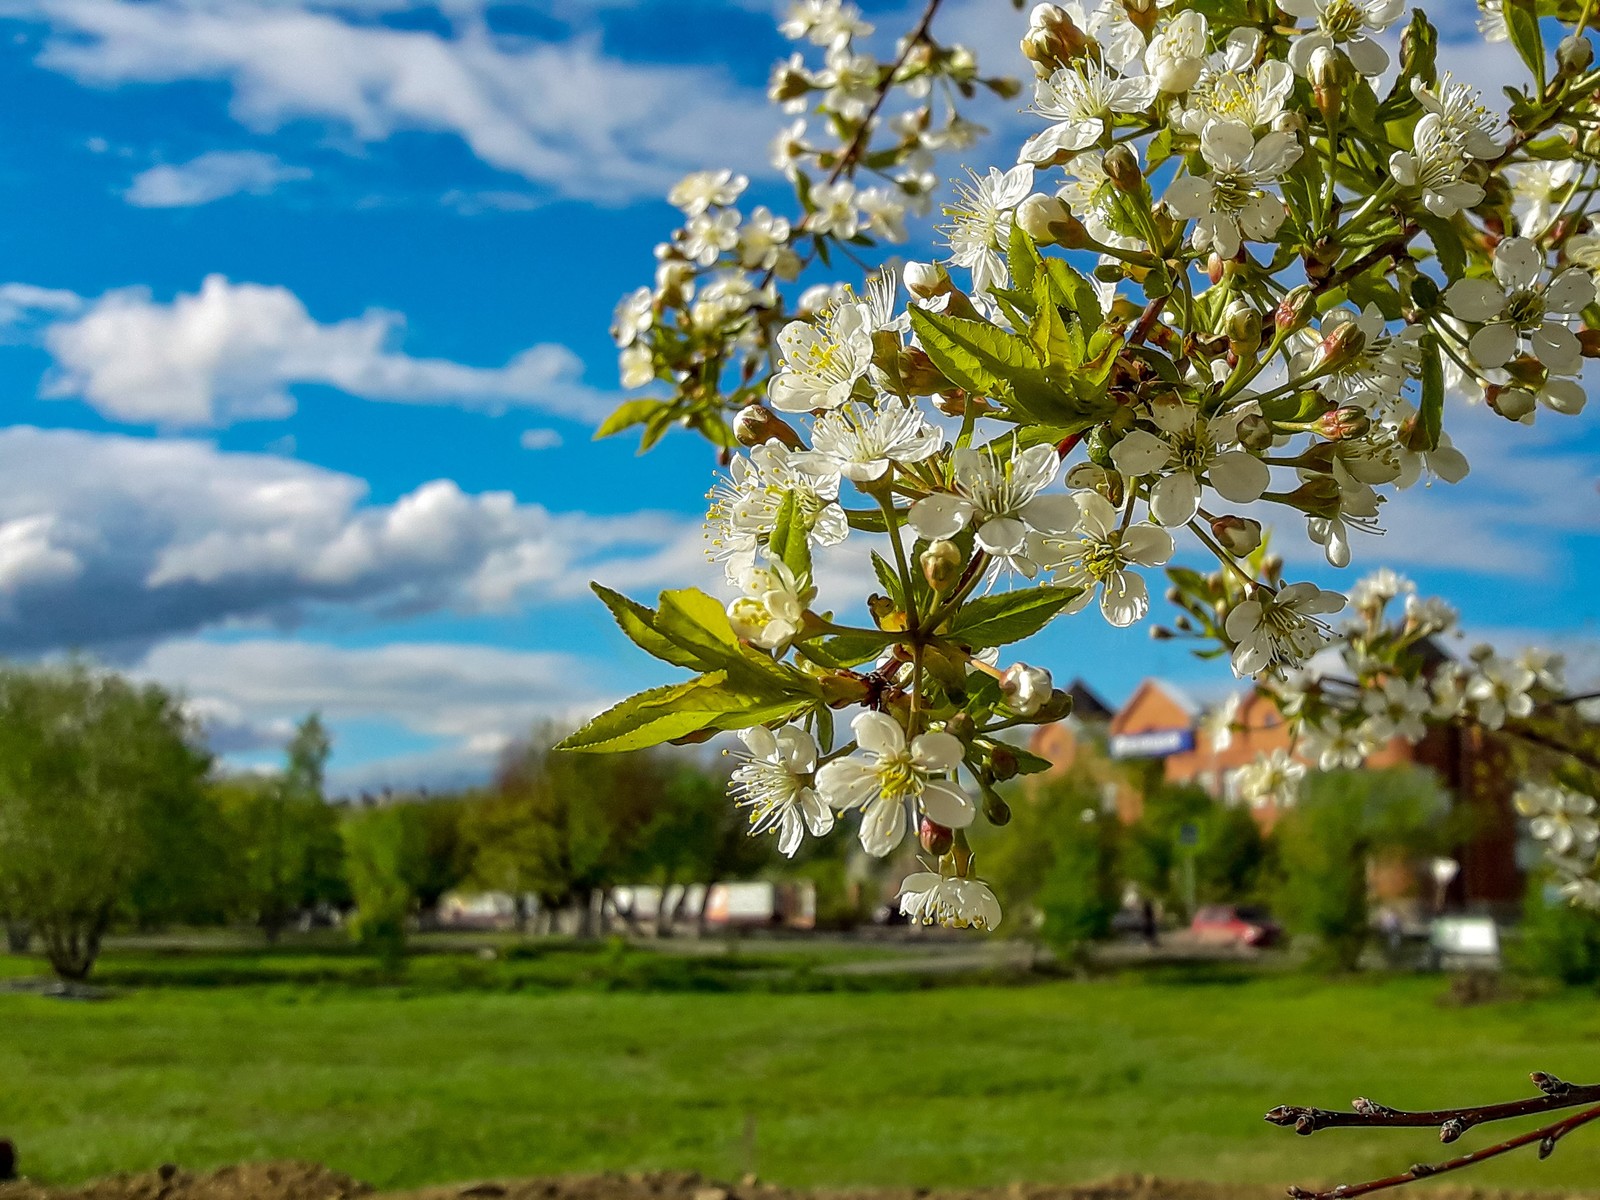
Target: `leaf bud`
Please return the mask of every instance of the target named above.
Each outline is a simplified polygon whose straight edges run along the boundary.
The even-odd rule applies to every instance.
[[[1021,81],[1011,76],[999,76],[985,79],[981,81],[992,93],[1001,99],[1012,99],[1019,95],[1022,89]]]
[[[907,262],[903,269],[903,279],[909,292],[919,299],[930,300],[949,293],[954,289],[951,279],[945,267],[939,263]]]
[[[799,434],[772,410],[759,403],[752,403],[739,410],[734,419],[733,427],[736,440],[743,446],[752,447],[764,445],[769,441],[775,439],[791,449],[802,449],[804,444]]]
[[[1335,441],[1362,437],[1371,429],[1371,419],[1361,407],[1346,405],[1334,409],[1322,415],[1316,422],[1317,431],[1325,438]]]
[[[924,815],[921,819],[919,834],[921,845],[927,853],[940,857],[948,853],[953,845],[953,831],[949,828],[933,821]]]
[[[1061,241],[1067,222],[1074,219],[1069,207],[1057,197],[1041,193],[1030,194],[1018,207],[1015,216],[1016,223],[1039,245],[1050,245]]]
[[[1236,438],[1245,449],[1253,451],[1263,451],[1271,448],[1276,439],[1270,422],[1260,413],[1250,412],[1241,417],[1236,427]]]
[[[1125,143],[1117,143],[1104,154],[1103,165],[1105,174],[1115,188],[1125,193],[1136,194],[1141,193],[1145,185],[1145,178],[1139,166],[1137,153]]]
[[[1290,333],[1300,329],[1308,324],[1316,304],[1315,294],[1309,285],[1299,285],[1284,296],[1275,310],[1274,319],[1276,327],[1280,333]]]
[[[1574,34],[1566,37],[1559,43],[1555,55],[1560,77],[1567,77],[1583,73],[1594,63],[1594,48],[1587,38]]]
[[[1211,523],[1211,532],[1221,546],[1236,557],[1245,557],[1259,548],[1262,540],[1262,525],[1256,520],[1235,515],[1227,514],[1215,518]]]
[[[954,736],[964,744],[969,744],[976,733],[976,725],[972,716],[965,712],[957,712],[944,722],[944,731]]]
[[[930,544],[920,555],[920,563],[926,580],[935,593],[942,593],[954,585],[959,578],[963,567],[963,557],[958,547],[950,540],[940,539]]]
[[[1021,716],[1033,716],[1037,713],[1051,694],[1052,684],[1051,676],[1047,669],[1028,666],[1020,662],[1014,664],[1003,673],[1000,680],[1000,692],[1007,706]]]

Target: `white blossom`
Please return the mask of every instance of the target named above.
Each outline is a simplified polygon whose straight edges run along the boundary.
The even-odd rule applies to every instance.
[[[804,469],[804,459],[775,438],[732,460],[728,477],[717,484],[710,493],[711,504],[707,514],[708,553],[713,560],[725,562],[729,581],[737,584],[745,570],[752,566],[756,549],[773,530],[787,495],[794,494],[799,519],[805,524],[810,540],[821,547],[841,543],[849,533],[846,516],[837,502],[838,477],[820,477]]]
[[[654,298],[651,288],[642,287],[626,295],[616,307],[611,328],[612,337],[619,347],[628,347],[638,340],[652,325]]]
[[[826,762],[817,772],[817,789],[825,801],[837,810],[861,809],[860,841],[866,852],[881,858],[892,852],[905,835],[908,803],[933,821],[948,828],[962,828],[970,824],[976,815],[976,805],[956,783],[943,777],[955,773],[965,753],[959,740],[947,732],[924,732],[908,744],[902,727],[890,716],[880,712],[864,711],[851,721],[860,753]]]
[[[1392,677],[1369,689],[1362,694],[1362,706],[1367,716],[1364,726],[1364,735],[1374,743],[1383,743],[1397,737],[1413,743],[1421,740],[1426,734],[1425,718],[1432,707],[1432,698],[1425,682]]]
[[[811,198],[814,209],[806,219],[806,229],[817,235],[830,235],[841,240],[850,240],[860,229],[860,217],[854,185],[848,179],[835,182],[820,184],[812,189]]]
[[[1294,73],[1286,63],[1272,58],[1256,63],[1262,36],[1258,30],[1242,28],[1231,31],[1222,47],[1207,59],[1199,77],[1186,96],[1183,107],[1173,114],[1173,123],[1184,131],[1198,136],[1211,121],[1220,120],[1242,124],[1255,131],[1269,127],[1283,111],[1294,84]]]
[[[703,266],[708,266],[715,262],[722,252],[732,250],[738,245],[740,216],[737,210],[725,209],[715,213],[703,212],[691,217],[686,224],[681,249],[686,258]]]
[[[1176,217],[1197,220],[1190,239],[1197,249],[1212,249],[1225,260],[1238,254],[1243,239],[1262,241],[1273,239],[1286,215],[1282,200],[1267,190],[1301,156],[1301,147],[1292,134],[1274,131],[1256,139],[1249,126],[1235,121],[1213,120],[1201,132],[1201,152],[1210,170],[1205,176],[1183,176],[1173,181],[1166,193],[1166,203]]]
[[[1299,790],[1307,769],[1305,765],[1292,759],[1286,750],[1279,748],[1238,769],[1237,782],[1240,796],[1256,808],[1274,804],[1280,807],[1290,807],[1298,800]]]
[[[908,401],[885,397],[874,407],[849,405],[833,410],[817,420],[812,431],[812,449],[805,462],[805,468],[834,476],[843,476],[857,482],[869,482],[883,477],[893,465],[925,461],[943,447],[943,433],[929,423],[919,408]]]
[[[1411,81],[1411,90],[1426,112],[1438,115],[1443,133],[1459,145],[1467,156],[1481,160],[1497,158],[1502,152],[1506,132],[1504,122],[1482,105],[1479,91],[1466,84],[1455,82],[1450,72],[1444,72],[1435,88],[1430,88],[1415,76]]]
[[[1026,140],[1018,159],[1023,164],[1045,165],[1095,144],[1117,115],[1142,112],[1151,105],[1157,93],[1157,81],[1151,76],[1128,76],[1086,58],[1055,70],[1050,76],[1036,82],[1032,111],[1055,122],[1051,126]]]
[[[1194,10],[1186,10],[1175,17],[1151,39],[1145,54],[1145,68],[1161,92],[1172,94],[1187,92],[1199,79],[1206,63],[1208,26],[1204,15]]]
[[[1105,499],[1093,491],[1080,491],[1070,494],[1078,513],[1074,528],[1067,537],[1032,534],[1030,556],[1052,573],[1055,583],[1080,589],[1079,593],[1063,610],[1069,613],[1083,610],[1094,598],[1098,588],[1100,608],[1107,622],[1123,628],[1143,618],[1149,610],[1148,588],[1142,576],[1127,568],[1160,566],[1170,559],[1176,546],[1170,534],[1163,529],[1144,523],[1121,527],[1120,513]]]
[[[1493,258],[1494,279],[1468,278],[1455,281],[1445,293],[1450,312],[1465,321],[1483,324],[1469,341],[1473,360],[1485,367],[1501,367],[1526,347],[1551,373],[1573,375],[1581,368],[1581,344],[1565,322],[1595,300],[1595,282],[1588,272],[1575,266],[1562,271],[1546,284],[1539,283],[1545,268],[1545,255],[1534,242],[1521,238],[1506,238],[1496,247]]]
[[[808,578],[797,579],[785,564],[775,560],[766,566],[749,566],[742,571],[738,583],[746,594],[728,603],[727,612],[731,626],[738,637],[761,649],[780,652],[786,649],[800,631],[804,613],[816,594]]]
[[[1383,74],[1389,64],[1388,53],[1373,35],[1385,31],[1405,11],[1405,0],[1278,0],[1278,7],[1292,16],[1313,21],[1315,28],[1298,36],[1289,50],[1289,63],[1299,75],[1306,76],[1312,55],[1320,48],[1341,50],[1363,76],[1373,77]]]
[[[817,46],[833,46],[851,39],[869,36],[875,27],[865,20],[856,6],[837,0],[792,0],[786,17],[779,27],[780,31],[791,40],[807,39]]]
[[[1117,470],[1130,477],[1159,476],[1149,493],[1150,513],[1159,524],[1170,527],[1186,524],[1198,511],[1202,480],[1231,502],[1246,503],[1259,499],[1270,483],[1270,469],[1259,459],[1243,449],[1226,449],[1235,442],[1237,418],[1225,416],[1201,418],[1197,406],[1179,403],[1154,405],[1149,413],[1159,432],[1131,429],[1110,451]]]
[[[957,182],[958,201],[942,209],[951,222],[942,228],[951,250],[951,262],[972,272],[973,290],[982,293],[1007,282],[1008,274],[1003,254],[1009,243],[1016,208],[1031,190],[1033,171],[1026,163],[1003,172],[993,167],[985,178],[971,172],[971,184]]]
[[[999,682],[1002,699],[1013,712],[1023,716],[1034,716],[1049,698],[1053,689],[1053,681],[1050,671],[1018,662],[1005,670]]]
[[[1600,844],[1600,822],[1595,816],[1597,804],[1594,798],[1556,784],[1524,784],[1515,794],[1514,804],[1519,814],[1528,819],[1530,831],[1536,839],[1547,844],[1554,854],[1563,856],[1575,853],[1593,855]]]
[[[686,176],[672,187],[668,195],[668,201],[691,218],[705,213],[710,207],[726,207],[735,203],[748,184],[748,177],[726,169],[695,172]]]
[[[978,879],[943,876],[935,872],[916,872],[904,879],[900,892],[900,911],[914,924],[930,925],[935,924],[957,928],[969,927],[987,930],[995,929],[1001,921],[1001,907],[993,892],[986,883]]]
[[[1298,667],[1326,644],[1330,633],[1320,618],[1339,611],[1345,604],[1345,597],[1307,582],[1286,585],[1274,594],[1264,589],[1232,608],[1225,621],[1226,636],[1235,644],[1231,657],[1232,668],[1238,677],[1252,676],[1271,668]]]
[[[738,734],[748,750],[732,773],[729,793],[738,807],[749,810],[750,836],[777,831],[779,852],[790,857],[798,850],[807,829],[815,836],[823,836],[833,828],[834,814],[820,799],[812,783],[818,755],[817,743],[808,732],[794,725],[786,725],[774,731],[758,725]]]
[[[1319,770],[1354,769],[1360,767],[1372,747],[1357,727],[1347,726],[1334,717],[1327,717],[1320,721],[1309,723],[1302,727],[1297,748],[1298,753],[1315,763]]]
[[[935,493],[918,500],[909,511],[908,522],[920,538],[929,541],[953,538],[971,523],[976,523],[975,544],[997,561],[1032,578],[1038,566],[1028,555],[1030,530],[1042,533],[1065,533],[1073,527],[1078,509],[1066,494],[1040,495],[1055,478],[1061,461],[1054,447],[1045,443],[1022,451],[1002,461],[995,450],[956,449],[951,455],[951,493]]]
[[[1465,691],[1465,698],[1472,703],[1477,720],[1490,729],[1500,729],[1508,718],[1525,718],[1533,712],[1534,703],[1530,690],[1538,679],[1533,671],[1512,661],[1491,654],[1477,664],[1477,669],[1469,678]]]
[[[1433,214],[1442,217],[1451,217],[1461,210],[1475,206],[1484,199],[1485,192],[1481,186],[1465,178],[1466,150],[1453,136],[1439,112],[1427,112],[1418,122],[1413,132],[1413,150],[1392,152],[1388,163],[1390,174],[1402,188],[1421,192],[1423,205]]]
[[[824,308],[813,321],[792,321],[785,326],[776,339],[781,361],[767,388],[772,407],[784,412],[802,412],[837,408],[851,398],[857,384],[866,378],[872,360],[871,313],[848,296]]]
[[[751,214],[739,232],[738,245],[741,265],[750,270],[769,270],[775,268],[786,250],[790,235],[790,224],[785,218],[774,216],[766,207],[758,207]]]

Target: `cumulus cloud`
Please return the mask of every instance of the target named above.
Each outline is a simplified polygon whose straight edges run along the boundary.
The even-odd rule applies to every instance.
[[[392,28],[361,17],[360,6],[274,4],[263,0],[157,0],[138,4],[88,0],[37,0],[28,7],[53,28],[39,60],[47,67],[96,85],[200,79],[224,82],[232,89],[232,115],[252,129],[268,131],[300,118],[326,122],[362,141],[378,141],[405,130],[456,135],[484,162],[537,183],[554,195],[609,202],[659,195],[677,176],[711,162],[762,169],[773,122],[759,95],[738,87],[720,67],[625,63],[603,53],[597,37],[586,35],[560,44],[494,35],[481,18],[464,12],[449,35],[429,30]]]
[[[144,170],[134,177],[123,198],[137,207],[163,208],[199,206],[242,193],[260,195],[269,193],[281,183],[309,178],[312,172],[303,167],[290,166],[274,155],[255,151],[213,151],[181,164],[160,164]]]
[[[441,611],[486,612],[584,597],[589,577],[640,590],[693,578],[701,540],[696,523],[648,511],[603,517],[550,511],[501,491],[470,495],[448,480],[431,481],[387,505],[368,502],[364,480],[271,455],[222,452],[205,441],[139,438],[17,426],[0,433],[0,654],[22,655],[79,648],[126,655],[163,638],[250,623],[288,628],[329,610],[395,616]]]
[[[0,314],[55,313],[42,338],[55,363],[42,388],[46,396],[82,398],[111,420],[172,428],[217,426],[240,420],[282,417],[294,412],[293,386],[324,384],[365,399],[413,404],[450,404],[492,410],[525,405],[575,419],[595,419],[608,405],[580,382],[582,362],[564,346],[542,343],[519,352],[502,368],[475,367],[448,360],[413,357],[395,348],[404,318],[381,309],[329,324],[315,320],[295,293],[281,286],[239,283],[212,274],[197,292],[159,303],[146,288],[119,288],[89,303],[61,293],[14,284],[0,287]]]

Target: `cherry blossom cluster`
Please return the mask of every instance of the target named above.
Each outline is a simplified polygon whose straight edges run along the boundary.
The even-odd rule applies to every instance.
[[[938,125],[926,95],[979,82],[969,53],[933,41],[934,0],[888,65],[863,55],[866,22],[839,0],[801,0],[783,29],[824,53],[820,67],[797,55],[773,76],[773,100],[823,123],[843,146],[820,150],[797,123],[780,138],[780,167],[795,180],[802,216],[736,208],[746,181],[727,172],[695,174],[673,192],[688,221],[661,250],[659,284],[624,301],[616,327],[630,381],[667,383],[671,397],[627,404],[606,430],[644,423],[647,443],[675,421],[696,427],[729,453],[710,496],[706,542],[731,598],[667,591],[657,610],[597,588],[633,641],[695,678],[624,701],[565,743],[591,751],[741,733],[733,798],[786,854],[848,819],[867,853],[885,857],[916,836],[926,859],[902,889],[902,909],[916,920],[992,928],[1001,917],[963,832],[978,818],[1008,819],[997,784],[1045,766],[1008,735],[1070,712],[1070,697],[1007,648],[1076,613],[1128,628],[1149,615],[1148,573],[1186,552],[1215,559],[1215,576],[1173,566],[1180,632],[1208,640],[1240,676],[1271,690],[1302,732],[1302,756],[1277,755],[1247,772],[1247,791],[1260,798],[1293,788],[1304,761],[1338,767],[1444,719],[1518,729],[1560,690],[1558,662],[1475,653],[1459,666],[1433,663],[1427,649],[1455,617],[1384,572],[1345,592],[1285,578],[1264,543],[1275,514],[1302,528],[1333,569],[1345,569],[1409,487],[1465,479],[1469,463],[1445,430],[1446,407],[1480,404],[1517,423],[1582,409],[1584,361],[1600,355],[1600,227],[1593,222],[1600,81],[1583,25],[1541,0],[1570,30],[1552,48],[1521,0],[1500,15],[1529,75],[1503,112],[1440,67],[1436,30],[1414,11],[1391,57],[1401,0],[1075,0],[1033,8],[1021,45],[1034,77],[1022,144],[954,185],[930,255],[857,274],[851,285],[807,283],[835,248],[901,238],[936,188],[931,152],[970,149],[975,131],[953,111]],[[915,105],[889,118],[883,97],[898,87]],[[842,582],[870,560],[875,579],[863,588]],[[1348,678],[1338,684],[1316,665],[1334,659]]]

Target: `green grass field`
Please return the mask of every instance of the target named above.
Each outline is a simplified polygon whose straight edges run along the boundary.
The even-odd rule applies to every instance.
[[[507,990],[360,986],[351,982],[138,988],[97,1003],[0,994],[0,1132],[17,1140],[28,1173],[58,1182],[172,1161],[194,1168],[265,1156],[314,1159],[385,1186],[499,1175],[678,1167],[729,1177],[750,1169],[782,1183],[927,1185],[1087,1179],[1130,1170],[1238,1182],[1339,1182],[1441,1155],[1431,1132],[1326,1132],[1305,1140],[1260,1121],[1280,1101],[1342,1106],[1358,1093],[1411,1108],[1507,1098],[1527,1093],[1526,1071],[1541,1068],[1582,1080],[1600,1075],[1600,1005],[1580,992],[1469,1008],[1441,1006],[1441,978],[1365,979],[1342,983],[1284,974],[1193,983],[1167,976],[1003,987],[850,992]],[[1527,1154],[1472,1173],[1478,1183],[1536,1187],[1600,1186],[1600,1136],[1574,1135],[1543,1165]],[[1496,1140],[1480,1129],[1463,1146]]]

